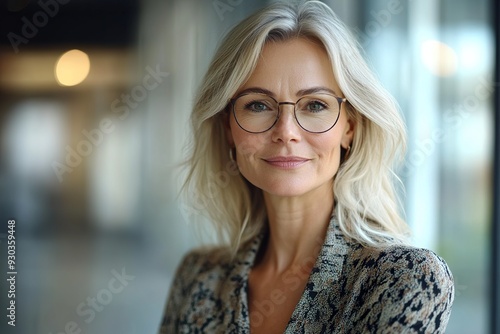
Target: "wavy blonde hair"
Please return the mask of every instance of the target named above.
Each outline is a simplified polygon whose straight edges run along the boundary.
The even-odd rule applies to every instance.
[[[335,212],[340,228],[346,236],[366,246],[381,247],[397,243],[407,243],[408,228],[400,215],[401,204],[395,193],[395,184],[401,184],[393,171],[396,162],[404,156],[406,136],[405,127],[394,99],[379,83],[361,55],[359,45],[346,27],[328,6],[318,1],[308,1],[297,4],[275,3],[255,13],[233,28],[224,39],[210,65],[196,98],[191,117],[193,136],[193,148],[188,162],[189,170],[183,189],[193,204],[189,212],[204,212],[215,225],[218,236],[229,246],[233,254],[244,244],[256,236],[266,222],[267,216],[262,191],[245,180],[237,171],[229,156],[230,147],[226,137],[225,126],[228,103],[239,87],[244,84],[254,70],[263,46],[270,41],[283,41],[298,37],[314,39],[322,43],[331,61],[337,83],[349,102],[347,112],[356,124],[355,132],[349,156],[341,165],[336,176],[333,189],[336,203]]]

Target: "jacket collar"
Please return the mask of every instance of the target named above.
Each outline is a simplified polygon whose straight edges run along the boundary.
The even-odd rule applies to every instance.
[[[330,221],[326,236],[319,254],[309,278],[308,284],[312,283],[312,291],[320,291],[323,287],[327,286],[336,281],[340,278],[345,258],[349,250],[349,245],[339,227],[335,216],[333,216]]]
[[[328,281],[333,281],[337,280],[341,272],[344,259],[348,252],[349,248],[349,243],[346,239],[341,231],[336,218],[334,214],[330,220],[326,235],[324,240],[318,240],[318,244],[322,246],[317,258],[309,279],[309,283],[324,283]],[[250,270],[255,262],[256,256],[261,246],[264,239],[264,232],[262,232],[239,253],[236,258],[236,270],[247,277]]]
[[[339,280],[344,262],[349,250],[349,244],[340,230],[335,216],[332,216],[328,227],[327,232],[317,259],[311,259],[315,263],[312,270],[306,285],[306,292],[309,297],[311,292],[319,292]],[[248,300],[248,277],[251,269],[255,262],[256,256],[262,244],[265,234],[263,232],[239,251],[236,257],[227,283],[231,286],[225,291],[232,291],[233,297],[226,299],[231,301],[231,309],[236,311],[236,317],[235,321],[240,329],[249,327]],[[299,308],[306,298],[304,292],[297,306]]]

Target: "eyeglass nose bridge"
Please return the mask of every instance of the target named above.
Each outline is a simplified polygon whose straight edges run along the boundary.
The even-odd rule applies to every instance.
[[[283,105],[289,105],[293,106],[293,110],[294,118],[296,118],[296,107],[297,103],[285,101],[281,102],[277,102],[278,108],[277,120],[276,121],[280,118],[281,114],[282,108],[279,108]],[[297,121],[298,123],[298,120]]]
[[[300,123],[297,117],[296,110],[297,102],[291,102],[287,101],[279,102],[276,101],[278,106],[278,113],[276,118],[275,121],[271,127],[271,128],[275,127],[281,117],[282,111],[281,105],[289,105],[293,106],[293,111],[292,109],[293,115],[293,119],[294,117],[295,121],[299,127],[305,130],[305,129]]]

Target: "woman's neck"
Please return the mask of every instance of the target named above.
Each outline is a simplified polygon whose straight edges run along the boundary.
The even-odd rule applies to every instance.
[[[324,240],[333,209],[334,203],[332,187],[323,187],[299,197],[281,197],[264,194],[269,222],[269,238],[260,264],[277,273],[282,272],[294,265],[303,263],[312,257],[316,258],[320,250]]]

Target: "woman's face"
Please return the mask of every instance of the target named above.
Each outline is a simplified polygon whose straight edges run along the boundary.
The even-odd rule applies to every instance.
[[[320,190],[332,189],[333,178],[338,169],[340,161],[340,148],[349,146],[353,136],[353,123],[349,121],[343,104],[339,119],[332,129],[323,133],[308,133],[300,127],[293,114],[293,105],[281,105],[281,115],[274,127],[264,133],[250,133],[240,128],[231,112],[227,134],[230,145],[236,147],[236,159],[241,174],[251,183],[265,192],[278,196],[299,196]],[[254,72],[243,86],[239,88],[235,96],[251,88],[263,89],[272,92],[274,98],[280,102],[295,102],[302,97],[301,91],[313,88],[321,88],[335,92],[336,96],[343,97],[334,77],[333,70],[326,52],[323,47],[313,41],[302,38],[298,38],[283,42],[271,42],[266,44]]]

